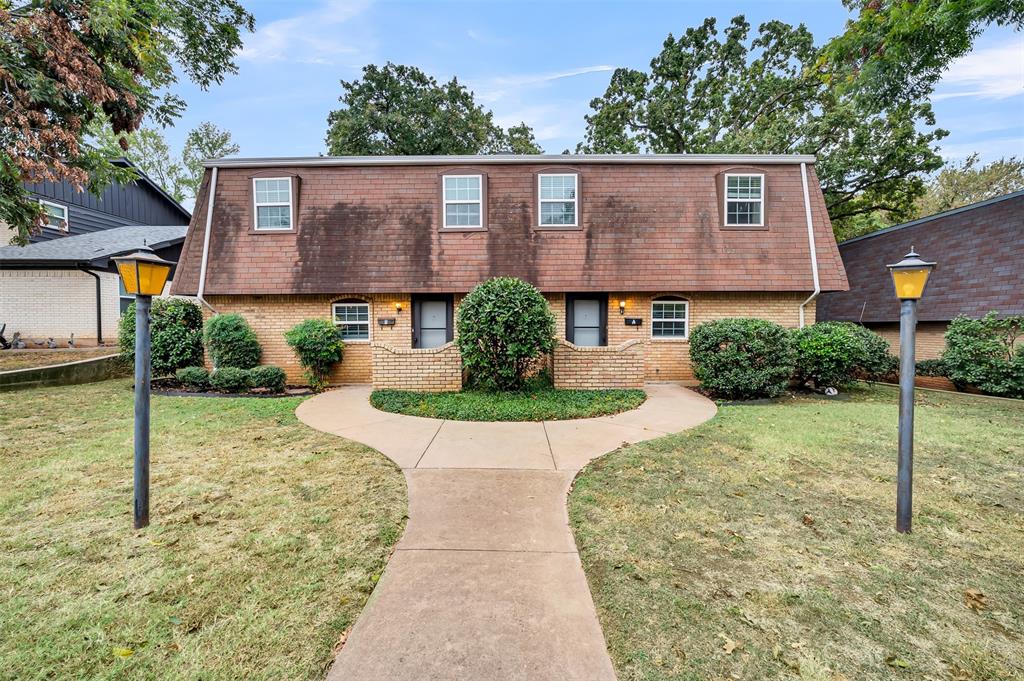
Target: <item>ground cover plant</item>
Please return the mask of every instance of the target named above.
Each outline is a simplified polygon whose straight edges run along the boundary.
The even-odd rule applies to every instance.
[[[857,386],[847,401],[828,401],[809,394],[770,404],[723,406],[713,420],[688,432],[624,448],[592,463],[576,480],[569,504],[570,519],[619,679],[812,679],[816,680],[963,679],[1024,679],[1024,627],[1023,554],[1024,405],[953,393],[918,392],[913,534],[897,535],[894,530],[897,393],[891,386]]]
[[[0,371],[6,371],[53,365],[118,354],[118,349],[113,347],[99,348],[7,351],[0,351]]]
[[[322,679],[340,635],[354,623],[404,525],[406,484],[394,465],[368,448],[306,428],[293,415],[300,398],[266,400],[153,397],[152,526],[138,533],[131,530],[132,468],[132,393],[129,379],[0,394],[0,616],[0,679]]]

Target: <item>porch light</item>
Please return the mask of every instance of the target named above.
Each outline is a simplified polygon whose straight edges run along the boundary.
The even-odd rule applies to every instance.
[[[620,315],[624,315],[626,306],[626,300],[620,298],[619,303],[619,309]]]
[[[154,254],[150,249],[144,248],[131,254],[114,259],[125,288],[127,295],[159,296],[162,292],[174,263],[163,259]]]
[[[913,248],[899,263],[888,265],[893,281],[897,298],[901,300],[917,300],[921,298],[930,274],[936,263],[923,261]]]
[[[401,302],[397,302],[396,301],[395,306],[396,313],[401,313],[402,309],[402,304]]]

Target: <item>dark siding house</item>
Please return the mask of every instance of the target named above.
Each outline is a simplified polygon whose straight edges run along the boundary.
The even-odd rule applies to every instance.
[[[898,351],[899,307],[886,266],[899,260],[913,247],[924,259],[938,262],[920,302],[916,352],[919,359],[938,358],[944,349],[944,335],[950,321],[960,315],[977,318],[995,310],[1001,317],[1024,314],[1024,190],[923,218],[843,242],[839,247],[850,285],[850,290],[824,293],[818,303],[818,319],[861,322],[885,336]]]

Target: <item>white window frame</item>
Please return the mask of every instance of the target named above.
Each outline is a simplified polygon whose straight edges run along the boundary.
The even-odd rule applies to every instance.
[[[342,338],[345,343],[367,343],[371,342],[373,333],[372,328],[372,324],[371,307],[369,302],[361,301],[363,302],[340,302],[332,303],[332,321],[339,330],[339,335],[344,324],[337,321],[337,307],[354,307],[358,306],[367,308],[367,337],[364,339],[348,339]]]
[[[281,232],[286,231],[293,231],[295,227],[295,219],[293,207],[293,179],[290,175],[283,177],[263,177],[253,178],[252,188],[253,196],[253,204],[254,230],[259,231]],[[258,202],[256,189],[258,181],[270,181],[273,180],[288,180],[288,193],[289,199],[287,203],[277,202]],[[258,219],[258,207],[279,207],[287,205],[289,217],[289,227],[260,227]]]
[[[60,232],[69,232],[69,222],[68,207],[65,205],[50,201],[40,199],[39,202],[42,206],[46,206],[56,208],[62,210],[64,214],[64,227],[53,227],[49,222],[49,220],[52,216],[47,213],[48,220],[45,228],[53,229]]]
[[[538,175],[537,183],[538,209],[538,227],[556,228],[563,227],[579,227],[579,178],[577,173],[542,173]],[[543,199],[541,192],[541,182],[543,177],[572,177],[574,180],[574,198],[570,200],[568,199]],[[574,220],[572,224],[564,223],[552,224],[543,223],[543,214],[542,207],[545,202],[552,203],[564,203],[572,201],[574,209]]]
[[[442,215],[443,227],[449,229],[478,229],[483,227],[484,215],[484,200],[485,194],[482,174],[447,174],[442,176],[441,188],[442,194]],[[446,190],[446,183],[447,179],[465,179],[468,178],[476,178],[478,182],[479,199],[475,200],[464,199],[462,200],[457,199],[448,200]],[[447,222],[447,206],[450,204],[455,205],[478,204],[480,209],[479,212],[479,222],[475,225],[449,225]]]
[[[765,223],[765,175],[762,173],[726,173],[723,189],[724,203],[723,224],[728,227],[736,227],[740,228],[751,227],[764,227]],[[757,223],[728,223],[729,215],[728,207],[730,201],[737,202],[752,202],[756,200],[752,199],[730,199],[728,195],[729,193],[729,179],[734,177],[738,178],[745,177],[756,177],[760,178],[761,193],[758,200],[760,212],[760,221]]]
[[[667,296],[662,296],[651,300],[651,336],[652,340],[663,341],[679,341],[688,340],[689,336],[689,301],[684,299],[671,299]],[[677,304],[682,303],[685,307],[685,316],[681,318],[676,317],[672,318],[661,318],[656,321],[676,322],[682,321],[684,324],[684,336],[667,336],[655,334],[655,327],[654,306],[659,303],[672,303]]]

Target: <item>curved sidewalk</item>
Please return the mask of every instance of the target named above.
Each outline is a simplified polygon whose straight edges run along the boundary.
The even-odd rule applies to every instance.
[[[381,412],[368,405],[369,387],[342,387],[301,403],[297,417],[311,427],[366,444],[388,456],[402,468],[409,487],[409,520],[406,532],[328,676],[330,680],[477,679],[615,679],[568,521],[565,499],[576,472],[594,458],[626,444],[654,438],[698,425],[715,415],[714,403],[676,384],[648,384],[648,399],[638,409],[612,416],[575,420],[517,423],[443,421]]]

